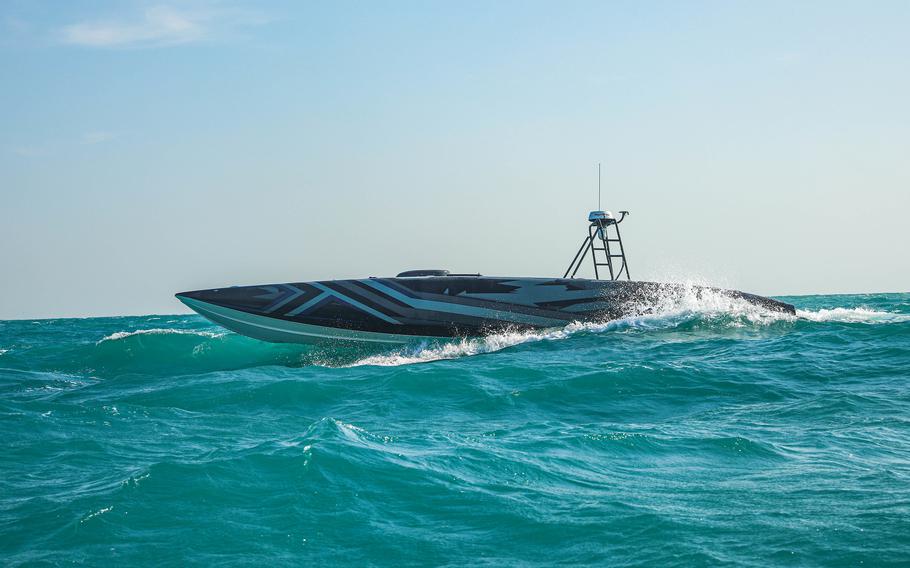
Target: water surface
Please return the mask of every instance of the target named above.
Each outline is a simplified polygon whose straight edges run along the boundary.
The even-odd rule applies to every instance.
[[[652,316],[534,333],[516,333],[390,352],[368,352],[261,343],[223,330],[194,315],[0,322],[0,551],[7,566],[32,563],[250,565],[382,565],[719,564],[878,565],[910,562],[910,294],[784,297],[799,308],[796,318],[709,298],[660,308]]]

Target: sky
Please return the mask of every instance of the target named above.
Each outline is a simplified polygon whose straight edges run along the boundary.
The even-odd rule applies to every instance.
[[[910,1],[536,2],[532,1],[188,2],[0,0],[0,319],[64,317],[185,312],[172,295],[179,291],[234,285],[393,275],[405,269],[438,268],[495,275],[561,276],[585,235],[587,213],[597,206],[597,162],[602,163],[603,207],[632,212],[622,226],[632,279],[705,282],[767,295],[910,291],[908,216],[910,194]]]

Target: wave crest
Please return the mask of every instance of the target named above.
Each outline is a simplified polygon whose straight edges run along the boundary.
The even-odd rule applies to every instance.
[[[100,344],[106,341],[116,341],[125,339],[130,337],[146,335],[193,335],[213,339],[224,336],[227,332],[222,332],[218,333],[209,331],[199,330],[173,329],[167,328],[156,328],[152,329],[148,329],[129,331],[119,331],[104,337],[95,344]]]
[[[860,307],[852,308],[838,308],[829,309],[820,309],[816,311],[806,310],[797,310],[797,317],[803,319],[815,322],[861,323],[867,324],[888,323],[900,323],[910,321],[910,314],[879,311]]]
[[[643,315],[602,322],[573,322],[562,328],[530,331],[505,331],[481,337],[418,344],[389,352],[371,355],[342,366],[395,366],[429,362],[490,353],[527,343],[561,340],[580,334],[599,333],[629,330],[684,330],[712,328],[721,330],[735,328],[763,327],[781,323],[794,323],[799,321],[878,324],[910,321],[910,314],[886,312],[860,307],[811,310],[798,310],[796,315],[772,310],[716,289],[704,288],[701,283],[687,283],[671,290],[636,307]]]

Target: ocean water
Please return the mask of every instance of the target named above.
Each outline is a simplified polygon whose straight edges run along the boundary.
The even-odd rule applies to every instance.
[[[0,322],[0,557],[3,565],[492,565],[889,565],[910,564],[910,294],[784,297],[799,308],[795,318],[711,297],[662,307],[646,317],[392,351],[363,351],[266,344],[224,331],[194,315]]]

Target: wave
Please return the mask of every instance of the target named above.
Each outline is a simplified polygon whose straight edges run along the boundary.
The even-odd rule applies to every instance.
[[[699,288],[700,284],[689,283],[680,289],[662,296],[655,302],[636,307],[643,315],[602,322],[574,322],[562,328],[537,331],[508,331],[477,338],[467,338],[446,342],[418,344],[389,352],[367,356],[343,367],[370,366],[395,366],[436,361],[490,353],[527,343],[562,340],[581,334],[593,334],[626,330],[648,330],[725,329],[769,326],[773,324],[803,321],[822,323],[852,323],[875,324],[910,322],[910,314],[879,311],[861,307],[811,310],[797,310],[796,315],[772,310],[726,294],[721,291]]]
[[[193,335],[213,339],[224,336],[227,332],[222,332],[218,333],[209,331],[199,330],[173,329],[167,328],[156,328],[152,329],[146,329],[130,331],[120,331],[109,335],[96,342],[96,345],[106,341],[116,341],[125,339],[131,337],[145,335]]]
[[[416,344],[395,351],[368,356],[343,367],[365,366],[395,366],[435,361],[491,353],[523,344],[567,339],[580,334],[596,334],[626,330],[655,331],[663,329],[675,329],[687,323],[697,323],[711,320],[722,327],[742,327],[747,323],[765,325],[780,321],[794,321],[794,316],[761,308],[735,298],[705,298],[704,302],[697,304],[693,295],[692,302],[649,306],[656,313],[601,322],[573,322],[562,328],[532,331],[507,331],[476,338],[465,338],[448,342]],[[716,295],[703,293],[703,297]]]
[[[109,512],[115,508],[112,506],[108,506],[95,511],[87,515],[80,520],[80,524],[84,524],[94,518]]]
[[[502,332],[478,338],[464,338],[447,342],[418,344],[391,352],[368,356],[349,364],[341,365],[343,367],[371,366],[395,366],[443,360],[494,352],[525,343],[564,339],[569,337],[585,327],[600,327],[601,324],[578,324],[569,324],[565,328],[541,332],[526,331]],[[335,366],[330,363],[325,366]]]
[[[797,317],[806,320],[817,322],[862,323],[868,324],[899,323],[910,321],[910,314],[905,314],[873,310],[861,307],[851,308],[838,308],[829,309],[820,309],[816,311],[806,310],[797,310]]]
[[[562,328],[539,331],[510,331],[496,333],[481,337],[417,344],[385,353],[371,355],[340,367],[375,366],[395,366],[429,362],[491,353],[524,344],[568,339],[576,335],[586,333],[595,334],[632,328],[646,329],[659,327],[660,319],[648,316],[629,318],[601,323],[585,322],[574,322]],[[329,363],[324,366],[336,366]]]
[[[604,334],[653,334],[655,340],[691,340],[785,332],[795,326],[799,330],[816,325],[896,324],[910,321],[910,314],[886,311],[862,304],[867,300],[858,296],[855,307],[822,307],[811,305],[816,299],[804,298],[796,315],[773,311],[719,291],[703,288],[698,282],[671,290],[636,307],[643,315],[601,322],[573,322],[563,327],[538,330],[504,330],[486,336],[433,341],[394,348],[376,346],[359,348],[341,345],[311,346],[260,342],[210,325],[200,326],[198,320],[173,320],[175,325],[161,317],[142,317],[122,327],[107,320],[91,320],[101,328],[85,343],[50,342],[45,345],[5,345],[0,351],[0,358],[35,370],[82,374],[95,377],[108,377],[123,373],[170,374],[177,368],[192,374],[268,366],[349,368],[366,366],[393,367],[488,354],[523,345],[555,343],[570,339],[578,341]]]

